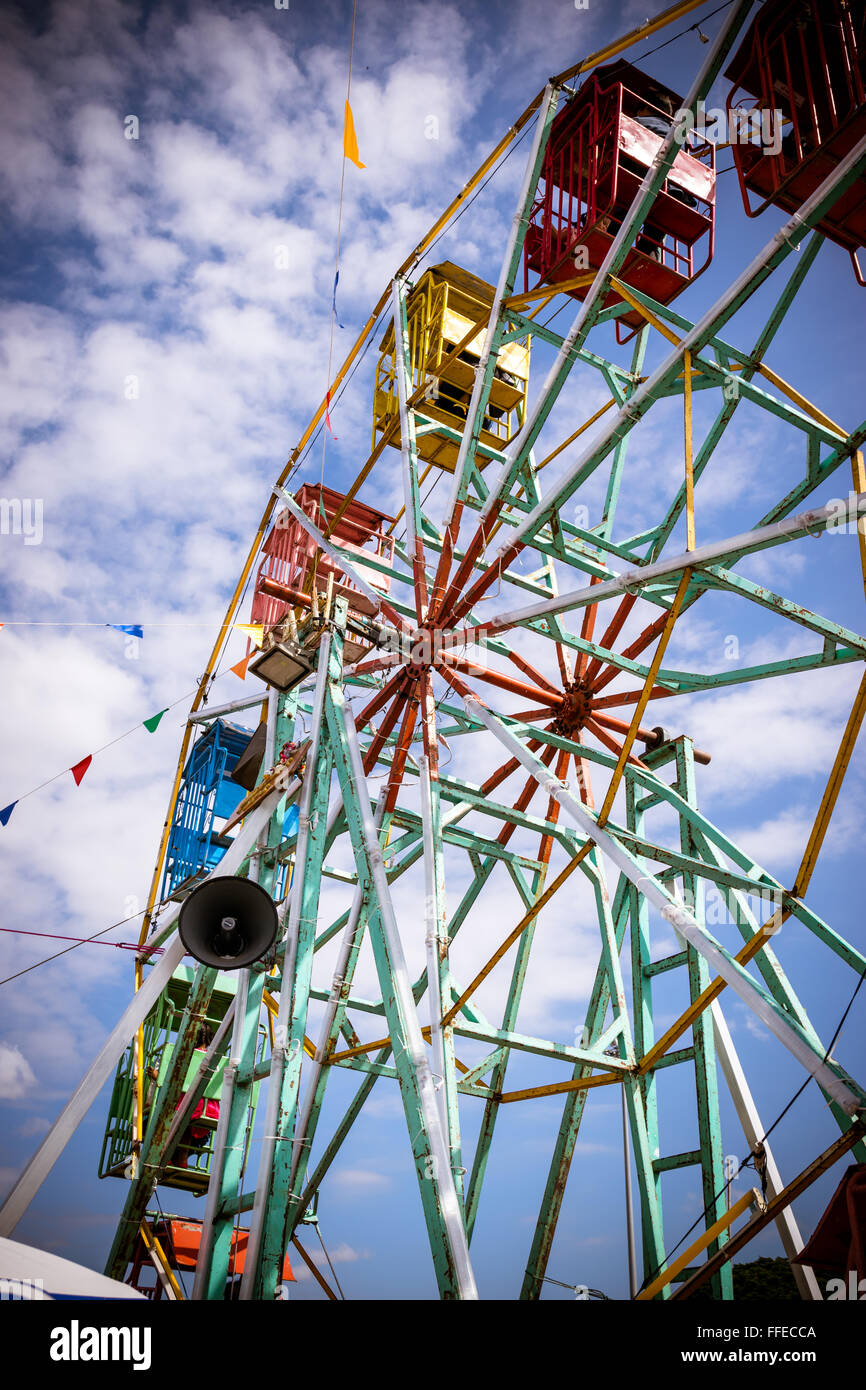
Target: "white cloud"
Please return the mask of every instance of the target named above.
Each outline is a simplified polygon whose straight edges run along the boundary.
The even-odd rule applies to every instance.
[[[0,1042],[0,1098],[8,1100],[19,1099],[30,1092],[36,1087],[37,1081],[29,1062],[17,1046]]]
[[[333,1181],[341,1187],[352,1189],[367,1189],[387,1187],[391,1185],[391,1178],[386,1174],[369,1169],[340,1169],[333,1174]]]

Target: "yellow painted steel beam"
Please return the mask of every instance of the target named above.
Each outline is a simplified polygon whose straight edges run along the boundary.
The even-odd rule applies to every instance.
[[[816,407],[804,396],[764,363],[759,363],[757,370],[763,376],[804,413],[826,428],[846,437],[848,432]]]
[[[390,1036],[367,1042],[328,1056],[325,1060],[328,1065],[364,1055],[372,1051],[376,1051],[386,1046],[391,1047],[392,1043]],[[429,1043],[431,1039],[431,1029],[429,1025],[421,1029],[421,1033],[424,1040]],[[467,1073],[471,1069],[455,1057],[455,1066],[463,1073]]]
[[[695,1256],[699,1254],[741,1215],[754,1205],[761,1211],[764,1206],[763,1200],[757,1190],[753,1188],[748,1191],[714,1223],[695,1240],[676,1260],[644,1289],[635,1296],[635,1301],[643,1301],[652,1299],[675,1279],[677,1275],[691,1263]]]
[[[627,284],[617,277],[611,276],[610,283],[625,300],[657,331],[674,346],[678,346],[681,342],[681,338],[676,334],[631,292]]]
[[[728,1241],[720,1251],[706,1262],[672,1297],[677,1300],[689,1298],[695,1290],[715,1273],[768,1225],[800,1195],[863,1137],[866,1127],[858,1118],[845,1133],[825,1150],[802,1172],[767,1203],[751,1222]]]
[[[150,1230],[145,1221],[140,1223],[140,1234],[148,1252],[155,1255],[172,1289],[173,1294],[178,1301],[185,1301],[185,1295],[173,1271],[170,1266],[166,1255],[158,1239]]]
[[[606,1085],[621,1084],[624,1078],[621,1074],[602,1073],[543,1086],[517,1091],[503,1093],[497,1098],[500,1103],[506,1103],[588,1089]]]
[[[695,550],[694,483],[692,412],[692,379],[691,352],[686,350],[684,354],[684,427],[685,491],[687,531],[687,551]]]
[[[707,0],[681,0],[681,3],[675,4],[652,19],[648,19],[620,39],[614,41],[590,55],[580,63],[564,70],[553,79],[558,83],[563,83],[580,74],[618,55],[626,49],[658,32],[666,26],[700,7]]]
[[[295,1235],[292,1235],[291,1242],[300,1255],[303,1261],[327,1296],[330,1301],[338,1301],[337,1296],[331,1289],[312,1260],[306,1252]]]
[[[813,873],[829,824],[866,712],[866,673],[864,673],[846,726],[792,890],[794,896],[803,898]]]
[[[568,294],[572,289],[584,288],[593,283],[597,272],[591,271],[561,282],[549,282],[538,286],[532,290],[513,295],[503,301],[503,308],[508,309],[519,310],[542,297],[550,298],[557,294]]]
[[[537,464],[536,473],[542,469],[560,454],[583,433],[589,428],[608,410],[616,403],[612,396],[604,405],[591,416],[561,444]]]

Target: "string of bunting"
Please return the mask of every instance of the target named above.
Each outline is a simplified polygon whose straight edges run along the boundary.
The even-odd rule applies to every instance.
[[[150,734],[155,733],[164,715],[177,705],[188,701],[195,694],[194,689],[180,697],[168,706],[144,719],[125,732],[72,765],[42,782],[0,809],[0,828],[8,824],[13,812],[20,802],[70,772],[76,786],[80,786],[96,755],[105,751],[143,727]],[[238,623],[231,625],[246,634],[256,646],[261,646],[263,638],[263,628],[261,624],[247,624]],[[136,637],[143,637],[143,626],[135,624],[104,624],[109,627]],[[229,672],[245,680],[248,663],[253,654],[251,650],[246,656],[229,668]],[[7,624],[0,623],[0,629]],[[89,624],[69,624],[74,625],[93,625]]]

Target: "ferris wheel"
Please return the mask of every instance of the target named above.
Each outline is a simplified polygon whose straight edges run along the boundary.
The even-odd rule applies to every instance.
[[[696,746],[688,726],[701,701],[866,660],[865,636],[742,573],[741,563],[835,528],[853,536],[866,585],[866,540],[856,521],[866,486],[861,450],[866,428],[838,425],[772,368],[773,346],[818,255],[855,255],[866,236],[866,8],[861,0],[773,0],[759,8],[734,0],[688,91],[680,93],[620,55],[694,6],[682,5],[549,81],[391,281],[273,490],[194,703],[178,763],[128,1012],[2,1209],[8,1234],[104,1079],[116,1077],[99,1171],[129,1184],[106,1272],[120,1278],[156,1267],[155,1295],[180,1296],[176,1270],[194,1269],[193,1298],[220,1298],[233,1277],[241,1299],[272,1298],[290,1275],[293,1248],[334,1295],[300,1239],[327,1199],[329,1175],[374,1089],[397,1085],[440,1297],[483,1297],[470,1252],[502,1109],[555,1099],[561,1109],[534,1230],[514,1290],[528,1300],[541,1296],[585,1116],[599,1090],[623,1107],[630,1229],[633,1179],[639,1204],[630,1277],[632,1298],[684,1298],[709,1280],[716,1298],[732,1297],[731,1256],[774,1222],[804,1298],[821,1297],[791,1201],[847,1152],[866,1162],[866,1089],[840,1065],[785,972],[786,922],[798,923],[816,979],[832,957],[848,974],[839,1013],[866,970],[866,957],[810,906],[807,894],[866,708],[863,676],[793,881],[783,883],[734,836],[732,813],[712,819],[701,809],[702,770],[716,753]],[[732,1000],[824,1093],[833,1122],[806,1173],[783,1175],[724,1014]],[[725,466],[726,431],[741,409],[765,413],[797,445],[800,468],[784,495],[722,536],[702,522],[702,495]],[[725,230],[714,143],[700,119],[714,82],[729,77],[730,149],[748,216],[779,208],[785,220],[695,323],[673,304],[710,267]],[[525,169],[495,286],[454,261],[419,263],[509,148],[524,136]],[[370,453],[346,492],[322,481],[287,485],[366,349],[375,346]],[[589,986],[571,1037],[523,1031],[521,1011],[554,909],[576,926],[556,939],[565,956],[592,948]],[[778,651],[795,632],[798,654],[692,670],[670,664],[693,615],[718,611],[771,614]],[[244,670],[251,693],[220,708],[202,702],[249,583],[260,642]],[[662,1199],[668,1175],[686,1168],[700,1178],[691,1243],[675,1253]],[[722,1133],[720,1091],[730,1097],[756,1185],[733,1201]],[[203,1197],[201,1221],[158,1220],[147,1210],[157,1184]],[[769,280],[775,296],[760,333],[744,340],[737,314]],[[639,443],[658,420],[653,448],[677,455],[675,482]],[[358,1073],[349,1103],[332,1104],[334,1070]],[[382,478],[400,457],[400,507],[391,515]],[[673,981],[682,1005],[671,1020],[656,1000]],[[846,503],[819,502],[840,469]],[[676,1125],[664,1109],[675,1076]],[[236,720],[259,710],[255,730]]]

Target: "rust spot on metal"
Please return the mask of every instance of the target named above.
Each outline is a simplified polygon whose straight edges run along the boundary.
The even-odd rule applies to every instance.
[[[564,701],[557,711],[557,715],[552,726],[556,734],[574,740],[584,726],[592,711],[592,697],[590,689],[583,679],[564,685]]]

